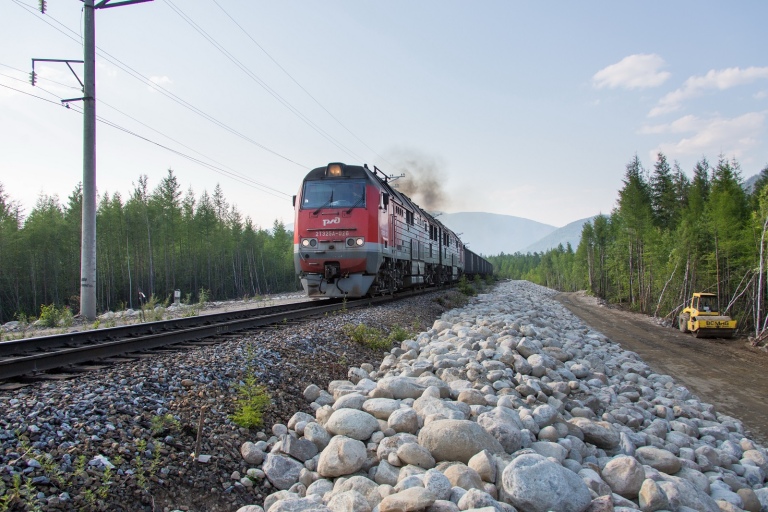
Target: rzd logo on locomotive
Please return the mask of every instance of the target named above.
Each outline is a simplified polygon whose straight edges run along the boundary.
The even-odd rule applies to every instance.
[[[323,225],[324,227],[332,224],[339,224],[341,221],[340,217],[336,217],[332,219],[323,219]]]

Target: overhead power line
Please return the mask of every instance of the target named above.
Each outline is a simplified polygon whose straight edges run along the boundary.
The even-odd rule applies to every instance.
[[[346,126],[335,116],[299,82],[263,47],[259,44],[243,26],[232,16],[225,10],[217,0],[212,0],[217,6],[253,43],[286,75],[304,92],[324,111],[338,124],[370,151],[380,159],[385,162],[394,167],[394,165],[389,162],[367,144]]]
[[[243,184],[282,199],[291,196],[290,194],[283,192],[251,179],[239,172],[227,168],[222,164],[194,150],[192,151],[219,165],[214,165],[205,161],[187,154],[139,134],[107,119],[102,116],[97,116],[97,120],[104,124],[152,144],[175,154]],[[0,86],[14,91],[58,106],[62,106],[60,97],[54,93],[41,88],[40,90],[58,99],[60,101],[54,101],[1,83]],[[81,109],[75,105],[69,105],[67,108],[74,112],[81,114],[83,113]],[[165,135],[139,121],[150,129],[165,136]],[[7,77],[23,82],[25,81],[12,77]],[[181,145],[190,149],[189,147],[179,143]]]
[[[168,90],[159,85],[99,47],[97,45],[98,54],[117,67],[139,81],[148,86],[189,110],[236,136],[280,158],[305,169],[310,169],[306,165],[299,163],[284,155],[258,142],[210,115]],[[78,44],[82,42],[79,34],[49,15],[41,17],[34,8],[25,4],[19,0],[11,0],[16,4],[32,14],[37,18],[72,40]],[[70,35],[47,20],[50,19],[77,37]]]
[[[165,0],[171,9],[213,46],[228,59],[232,62],[250,78],[266,91],[298,118],[339,149],[353,157],[360,159],[362,158],[332,136],[315,123],[272,88],[262,79],[252,71],[190,17],[186,14],[170,0]]]

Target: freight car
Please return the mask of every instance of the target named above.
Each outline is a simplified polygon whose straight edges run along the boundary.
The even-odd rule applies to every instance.
[[[293,197],[295,212],[294,237],[294,262],[296,271],[308,296],[313,297],[358,297],[388,293],[407,288],[455,283],[463,274],[484,275],[492,273],[492,265],[466,248],[457,235],[391,185],[391,178],[375,167],[347,165],[342,163],[331,163],[326,166],[314,169],[307,174],[297,195]]]

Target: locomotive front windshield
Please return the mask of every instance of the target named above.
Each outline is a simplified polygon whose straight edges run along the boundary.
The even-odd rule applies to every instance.
[[[321,181],[309,181],[305,182],[302,197],[302,209],[319,209],[329,207],[365,207],[365,180],[346,180],[342,181],[332,180],[323,180]]]

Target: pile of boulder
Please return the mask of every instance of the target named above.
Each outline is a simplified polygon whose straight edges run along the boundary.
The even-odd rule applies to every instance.
[[[668,376],[655,373],[636,355],[588,327],[551,298],[552,291],[526,282],[505,282],[465,306],[446,313],[428,330],[394,348],[377,369],[368,363],[349,370],[348,380],[331,382],[325,391],[312,384],[303,392],[316,414],[297,412],[286,425],[273,425],[271,438],[242,444],[241,453],[249,468],[241,484],[251,486],[257,481],[274,489],[262,505],[243,506],[239,512],[330,511],[370,512],[535,511],[753,511],[768,510],[768,452],[747,437],[739,420],[718,413]]]

